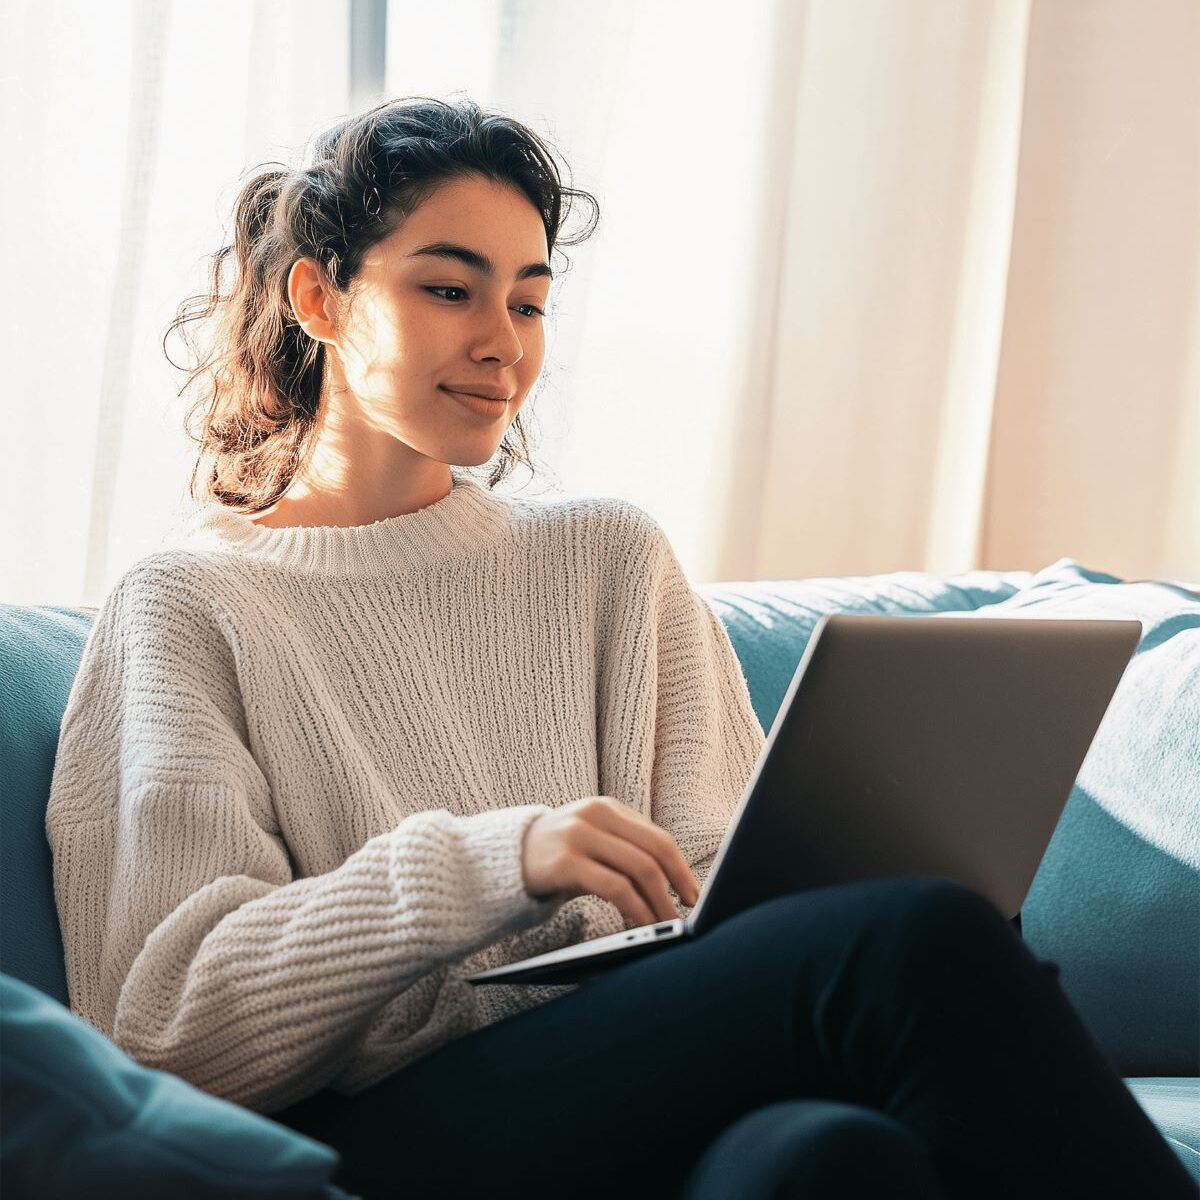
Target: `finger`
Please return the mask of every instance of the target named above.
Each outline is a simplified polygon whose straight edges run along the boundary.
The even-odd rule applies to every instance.
[[[669,879],[682,900],[689,904],[695,903],[699,896],[699,884],[690,866],[671,834],[632,806],[621,804],[620,813],[640,823],[640,827],[647,831],[653,840],[651,844],[659,849],[658,857]]]
[[[607,831],[627,839],[654,856],[683,901],[693,905],[698,898],[699,886],[689,865],[670,834],[632,807],[617,801],[612,804],[588,810],[591,821]]]
[[[651,920],[675,920],[679,916],[667,890],[667,881],[660,863],[653,856],[619,834],[610,834],[588,823],[581,823],[572,841],[573,847],[593,860],[615,869],[631,880],[651,910]]]
[[[648,925],[654,923],[654,916],[631,881],[624,875],[594,860],[582,858],[578,872],[579,882],[588,892],[608,901],[617,907],[630,926]]]

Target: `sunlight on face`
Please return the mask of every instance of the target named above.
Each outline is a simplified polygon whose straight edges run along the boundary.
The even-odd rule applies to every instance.
[[[545,350],[543,317],[549,290],[546,231],[537,208],[520,191],[474,176],[443,185],[390,236],[370,249],[364,260],[335,346],[344,384],[356,399],[363,419],[424,455],[442,462],[485,463],[493,454],[541,373]],[[467,262],[447,254],[415,253],[438,243],[466,248],[479,261]],[[457,396],[450,388],[481,391],[495,389],[507,402],[491,402]]]

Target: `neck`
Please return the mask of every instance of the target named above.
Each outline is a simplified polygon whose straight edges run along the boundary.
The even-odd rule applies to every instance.
[[[216,551],[235,554],[304,574],[345,577],[377,576],[433,565],[451,559],[478,553],[498,543],[508,530],[511,516],[510,504],[455,468],[450,491],[423,508],[360,524],[283,525],[275,527],[214,504],[201,509],[185,526],[180,544],[183,549]]]

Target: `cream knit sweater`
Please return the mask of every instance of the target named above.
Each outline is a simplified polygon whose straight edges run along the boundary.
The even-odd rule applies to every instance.
[[[737,658],[719,617],[687,581],[660,525],[631,502],[608,498],[537,501],[498,496],[456,468],[452,492],[428,508],[364,526],[270,529],[215,506],[200,511],[175,544],[136,563],[118,580],[95,619],[65,708],[46,819],[72,1008],[145,1065],[171,1071],[212,1093],[269,1114],[325,1087],[351,1095],[457,1037],[573,990],[572,986],[469,985],[470,972],[624,928],[618,908],[596,896],[531,898],[523,887],[521,839],[535,816],[587,795],[612,795],[670,831],[702,883],[764,742]]]

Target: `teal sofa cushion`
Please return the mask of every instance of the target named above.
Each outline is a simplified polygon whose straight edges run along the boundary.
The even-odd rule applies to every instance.
[[[63,607],[0,605],[0,913],[0,969],[34,985],[67,1005],[68,997],[63,951],[53,893],[51,851],[45,834],[44,820],[62,715],[93,619],[85,613]]]
[[[0,974],[0,1041],[3,1045],[3,1078],[0,1090],[0,1191],[6,1199],[72,1200],[87,1197],[247,1200],[348,1200],[348,1194],[329,1181],[340,1159],[334,1150],[262,1116],[201,1091],[174,1075],[141,1066],[98,1031],[43,992],[11,976]]]

